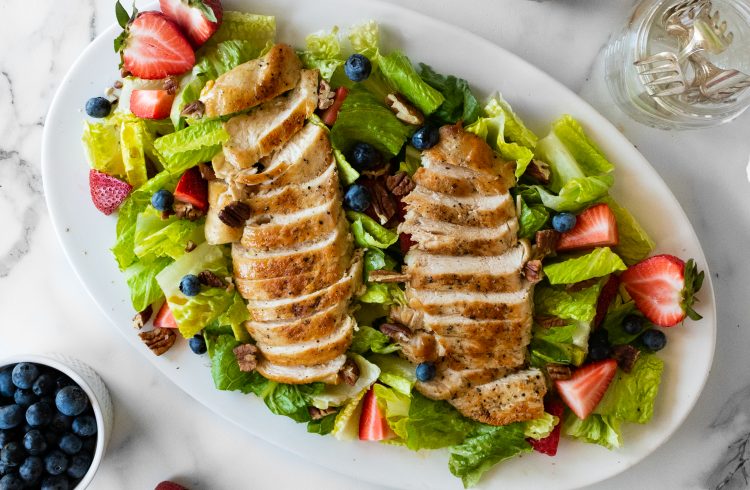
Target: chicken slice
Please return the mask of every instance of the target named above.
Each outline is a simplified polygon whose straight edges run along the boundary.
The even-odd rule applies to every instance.
[[[515,180],[513,176],[515,162],[503,161],[482,138],[466,131],[458,124],[456,125],[447,125],[440,128],[439,133],[439,143],[423,153],[423,162],[427,164],[434,163],[444,164],[463,168],[467,171],[472,170],[486,175],[493,179],[499,177],[507,184],[507,188],[513,187]]]
[[[461,167],[433,162],[425,158],[422,162],[424,166],[418,169],[414,175],[415,183],[432,191],[453,196],[460,197],[475,195],[495,195],[507,193],[509,184],[507,180],[497,176],[492,176]]]
[[[506,220],[503,224],[493,227],[469,226],[444,222],[420,216],[413,208],[407,212],[406,221],[399,226],[399,233],[409,233],[415,244],[412,249],[451,256],[465,255],[484,256],[501,255],[517,243],[518,222],[514,219]]]
[[[305,384],[315,382],[322,382],[336,385],[339,381],[339,372],[342,368],[347,360],[347,356],[342,354],[325,363],[308,366],[307,365],[291,366],[275,364],[265,359],[261,360],[256,368],[259,373],[265,377],[280,383],[295,384]]]
[[[259,343],[257,345],[264,358],[276,364],[291,366],[298,365],[311,365],[325,363],[346,352],[351,342],[355,323],[352,317],[346,316],[336,329],[325,337],[289,345],[275,346]]]
[[[461,315],[472,320],[513,319],[521,319],[528,318],[532,313],[532,305],[530,292],[527,288],[511,292],[495,293],[480,293],[457,291],[435,291],[414,289],[407,285],[407,298],[411,307],[431,315]]]
[[[316,207],[331,201],[340,202],[341,197],[338,178],[335,164],[332,163],[326,171],[318,177],[305,183],[278,187],[272,191],[261,193],[253,194],[251,198],[245,201],[250,207],[251,217],[261,215],[274,215],[291,214],[298,210]]]
[[[418,185],[414,190],[403,199],[409,210],[421,216],[435,220],[460,225],[479,227],[496,227],[515,217],[515,203],[509,194],[484,196],[453,197],[446,194],[440,194]]]
[[[277,44],[271,48],[267,54],[260,58],[246,62],[221,75],[214,81],[209,81],[201,92],[200,99],[205,107],[205,115],[210,118],[231,114],[249,109],[274,98],[296,86],[299,80],[302,67],[301,61],[291,46],[284,44]]]
[[[309,316],[287,320],[273,321],[269,322],[249,321],[245,323],[245,327],[253,338],[259,343],[271,346],[278,346],[291,345],[311,341],[328,336],[340,325],[344,317],[348,312],[348,303],[340,302],[325,309],[321,309]]]

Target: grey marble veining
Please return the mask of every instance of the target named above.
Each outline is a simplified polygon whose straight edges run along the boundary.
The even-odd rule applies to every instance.
[[[4,227],[0,237],[0,356],[23,352],[61,351],[80,357],[98,370],[110,388],[116,407],[115,429],[108,454],[91,488],[113,490],[153,487],[159,480],[171,478],[195,489],[282,488],[377,489],[313,465],[236,430],[169,383],[122,340],[86,294],[66,262],[54,236],[44,204],[40,172],[40,154],[43,120],[57,85],[86,44],[114,21],[112,0],[68,0],[64,2],[17,0],[0,1],[0,16],[7,20],[0,31],[0,211]],[[748,244],[750,240],[750,184],[746,168],[750,154],[750,113],[727,126],[696,132],[680,133],[655,130],[630,121],[613,104],[604,86],[601,55],[606,42],[625,20],[634,1],[561,0],[538,2],[527,0],[388,0],[462,26],[525,58],[576,91],[620,128],[662,175],[690,217],[709,259],[718,301],[719,330],[715,363],[702,398],[676,435],[639,465],[592,489],[740,489],[750,487],[750,363],[748,355],[750,318]]]

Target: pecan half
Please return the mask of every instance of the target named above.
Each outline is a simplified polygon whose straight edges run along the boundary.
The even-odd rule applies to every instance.
[[[379,180],[374,180],[369,186],[371,193],[373,210],[377,216],[381,225],[385,225],[397,212],[397,204],[394,197],[390,194],[383,183]]]
[[[408,343],[411,337],[412,332],[409,328],[403,325],[395,323],[382,323],[379,328],[380,332],[386,335],[393,341],[397,343]]]
[[[616,345],[611,348],[610,353],[613,359],[617,361],[618,365],[624,372],[629,373],[632,371],[634,365],[639,358],[640,352],[637,348],[627,344],[623,344],[621,345]]]
[[[114,81],[113,88],[118,89],[122,89],[123,87],[124,86],[122,81],[120,80]]]
[[[213,167],[211,163],[204,163],[198,163],[198,168],[200,172],[203,179],[207,181],[215,180],[216,176]]]
[[[249,205],[241,201],[234,201],[223,208],[219,213],[218,218],[225,224],[233,228],[238,228],[244,225],[244,224],[250,216],[252,211]]]
[[[572,371],[570,366],[562,364],[556,364],[552,363],[546,365],[546,370],[549,377],[552,381],[559,380],[565,380],[570,379],[572,375]]]
[[[142,311],[137,313],[134,317],[132,321],[133,327],[139,330],[149,321],[152,315],[153,310],[151,305],[149,305]]]
[[[554,230],[549,229],[547,230],[541,230],[536,232],[535,237],[535,246],[533,254],[534,258],[541,259],[549,255],[554,254],[561,234]]]
[[[399,283],[408,281],[409,277],[407,274],[403,274],[398,272],[385,270],[373,270],[368,273],[368,279],[370,282],[387,283]]]
[[[545,162],[537,159],[533,159],[529,164],[527,168],[525,173],[538,181],[543,184],[549,183],[551,173],[549,165]]]
[[[173,329],[155,327],[153,330],[139,333],[139,336],[146,345],[155,355],[159,356],[166,352],[174,345],[177,335]]]
[[[523,272],[526,280],[531,284],[535,284],[541,281],[543,277],[542,261],[538,259],[533,260],[529,260],[524,266]]]
[[[223,279],[211,271],[207,270],[199,272],[198,277],[201,284],[211,287],[220,287],[224,288],[227,284]]]
[[[337,407],[330,407],[326,409],[319,409],[313,406],[308,406],[308,412],[312,420],[319,420],[333,413],[337,412]]]
[[[386,178],[386,188],[396,197],[402,197],[408,194],[416,187],[415,183],[407,173],[403,171],[400,171],[395,174]]]
[[[244,372],[253,372],[257,366],[257,357],[259,350],[254,344],[241,344],[233,349],[233,352],[238,363],[240,370]]]
[[[198,247],[197,246],[194,241],[190,240],[188,240],[185,247],[185,252],[188,253],[194,250]]]
[[[386,104],[399,120],[410,125],[420,126],[424,124],[425,118],[421,111],[412,104],[402,95],[398,93],[391,93],[387,95],[385,100]]]
[[[186,219],[191,221],[195,221],[199,219],[205,215],[205,212],[191,204],[179,201],[175,201],[173,206],[174,212],[177,217],[181,219]]]
[[[195,100],[184,107],[180,114],[182,116],[188,116],[196,118],[201,118],[205,113],[205,105],[199,100]]]
[[[163,85],[163,89],[166,90],[169,95],[174,95],[179,87],[179,84],[175,76],[169,76],[164,79]]]
[[[359,367],[353,359],[349,358],[348,357],[338,374],[340,380],[348,385],[353,386],[357,381],[360,375]]]
[[[325,79],[321,78],[319,85],[318,92],[318,109],[323,110],[327,109],[332,106],[335,98],[335,93],[332,89],[330,85]]]

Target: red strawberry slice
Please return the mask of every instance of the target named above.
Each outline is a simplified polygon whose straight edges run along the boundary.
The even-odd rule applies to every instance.
[[[556,456],[560,438],[562,422],[562,417],[564,410],[564,406],[562,402],[556,399],[552,399],[547,403],[545,403],[545,411],[555,416],[559,419],[557,424],[552,431],[547,437],[538,440],[531,438],[527,439],[535,451],[551,456]]]
[[[618,293],[620,282],[619,275],[611,274],[601,291],[597,302],[596,315],[594,321],[593,327],[596,328],[601,324],[605,317],[610,305],[611,305]]]
[[[132,186],[126,182],[102,172],[91,169],[89,175],[90,192],[92,200],[96,208],[106,215],[112,214],[122,203],[127,197],[132,190]]]
[[[412,239],[412,234],[402,233],[399,236],[399,247],[402,253],[406,254],[415,243]]]
[[[163,119],[170,115],[172,104],[176,94],[171,94],[166,90],[133,90],[131,95],[130,104],[130,109],[132,113],[141,118],[146,119]]]
[[[359,440],[378,441],[392,437],[392,433],[385,418],[378,407],[377,400],[372,386],[364,397],[362,410],[359,423]]]
[[[163,481],[156,485],[155,490],[188,490],[187,488],[181,485],[171,481]]]
[[[321,115],[321,118],[326,125],[330,127],[334,125],[341,107],[349,92],[347,88],[342,86],[336,90],[333,104],[329,108],[325,109]]]
[[[561,234],[557,247],[557,251],[571,250],[604,246],[616,246],[619,242],[616,218],[607,204],[598,204],[587,209],[578,215],[575,227],[571,230]]]
[[[123,66],[135,76],[144,79],[160,79],[172,75],[182,74],[190,70],[195,63],[195,55],[191,46],[174,23],[161,13],[151,11],[138,14],[134,20],[127,25],[124,35],[124,39],[118,38],[119,49],[122,53]]]
[[[577,370],[569,380],[559,380],[555,382],[559,394],[570,409],[581,419],[585,419],[596,407],[604,395],[617,370],[617,362],[611,358],[586,365]]]
[[[179,26],[190,42],[196,49],[206,42],[218,29],[222,21],[223,9],[220,0],[160,0],[160,7],[162,12]]]
[[[633,299],[637,308],[654,324],[665,327],[671,327],[683,321],[686,316],[697,321],[702,317],[691,308],[695,300],[694,295],[701,287],[705,272],[698,272],[693,259],[689,260],[687,264],[677,257],[665,254],[651,257],[632,266],[623,273],[621,277],[623,285],[628,293]]]
[[[208,209],[208,200],[207,181],[202,176],[198,168],[194,167],[185,172],[180,179],[175,189],[174,196],[177,200],[188,203],[204,211]]]
[[[167,328],[174,329],[179,328],[173,314],[170,309],[168,304],[169,303],[165,301],[154,320],[154,326],[158,328]]]

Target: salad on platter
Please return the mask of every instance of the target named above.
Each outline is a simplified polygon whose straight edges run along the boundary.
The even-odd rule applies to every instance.
[[[623,424],[648,424],[654,412],[664,364],[657,354],[668,342],[663,330],[700,317],[692,308],[703,278],[693,261],[665,254],[651,255],[656,246],[627,209],[611,197],[614,166],[575,118],[562,114],[542,137],[532,132],[499,92],[481,101],[461,76],[440,73],[399,51],[383,51],[376,21],[311,33],[303,46],[292,47],[277,39],[275,17],[223,10],[220,0],[160,0],[160,11],[128,12],[118,1],[115,14],[124,31],[115,41],[122,75],[105,94],[87,100],[83,133],[93,205],[106,215],[117,215],[112,252],[130,290],[139,336],[155,355],[165,354],[182,336],[196,355],[208,355],[215,388],[260,397],[272,413],[289,417],[319,436],[402,445],[414,451],[447,448],[450,472],[470,487],[498,462],[532,451],[555,457],[561,436],[614,449],[623,446]]]

